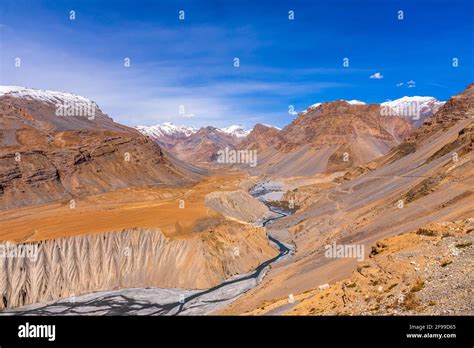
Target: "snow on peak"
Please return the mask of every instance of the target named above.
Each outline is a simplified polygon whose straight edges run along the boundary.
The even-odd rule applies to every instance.
[[[443,106],[446,102],[440,101],[433,97],[423,96],[414,96],[410,97],[406,96],[392,101],[387,101],[380,104],[382,113],[393,116],[407,116],[414,117],[415,123],[415,128],[422,124],[424,120],[437,112],[441,106]]]
[[[223,133],[229,134],[236,137],[240,138],[245,137],[251,132],[249,131],[244,129],[242,126],[238,125],[232,125],[230,126],[225,128],[221,128],[220,131],[225,132]]]
[[[366,105],[366,103],[358,100],[342,100],[351,105]]]
[[[318,107],[323,103],[319,102],[317,103],[316,103],[308,107],[308,109],[313,109]]]
[[[35,100],[57,104],[58,103],[85,103],[90,104],[94,102],[84,97],[70,93],[38,89],[29,88],[18,86],[0,86],[0,96],[11,96],[16,98],[20,98],[30,100]]]
[[[188,137],[198,131],[194,128],[185,126],[176,125],[167,121],[166,123],[159,124],[154,126],[137,126],[136,129],[143,134],[149,136],[153,138],[164,136],[174,136],[179,135],[183,136]]]
[[[438,108],[444,104],[445,102],[437,100],[436,98],[428,96],[404,96],[404,97],[394,100],[387,101],[380,104],[382,107],[397,108],[404,106],[406,106],[409,104],[416,104],[421,110],[429,108],[433,109],[434,108]]]
[[[317,103],[313,104],[309,106],[306,110],[302,111],[301,114],[305,114],[309,111],[315,109],[321,105],[323,104],[320,102]]]
[[[273,125],[266,124],[262,124],[262,125],[267,127],[269,128],[273,128],[280,131],[282,129],[278,127]]]
[[[317,108],[323,104],[322,102],[319,102],[309,106],[307,109],[300,113],[304,115],[305,114],[312,110],[316,109]],[[340,100],[352,105],[366,105],[366,103],[358,100]]]

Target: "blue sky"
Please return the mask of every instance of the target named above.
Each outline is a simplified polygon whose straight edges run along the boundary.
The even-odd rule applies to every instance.
[[[0,84],[66,91],[83,95],[96,101],[102,109],[116,120],[129,125],[150,125],[162,122],[171,122],[196,126],[213,125],[221,127],[237,123],[249,128],[258,122],[284,126],[294,118],[288,111],[291,104],[298,113],[316,102],[340,99],[357,99],[367,102],[379,102],[408,95],[432,95],[444,101],[474,81],[474,2],[470,0],[423,1],[305,0],[252,1],[158,0],[153,1],[91,0],[0,0]],[[179,10],[185,10],[185,21],[179,21]],[[75,10],[76,20],[69,20],[69,10]],[[454,68],[451,61],[455,57],[459,59],[459,67]],[[398,20],[396,13],[404,10],[404,20]],[[15,67],[15,57],[21,57],[21,67]],[[287,19],[289,10],[294,10],[294,20]],[[240,58],[240,67],[234,67],[234,58]],[[343,58],[349,58],[349,67],[343,67]],[[124,60],[130,58],[130,67],[124,67]],[[383,78],[368,78],[378,72]],[[179,113],[182,104],[185,115]]]

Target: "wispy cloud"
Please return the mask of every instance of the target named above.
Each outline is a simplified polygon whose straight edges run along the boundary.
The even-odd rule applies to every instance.
[[[23,41],[21,46],[13,46],[11,42],[7,42],[6,66],[2,84],[17,84],[29,87],[66,91],[86,96],[96,101],[102,109],[120,122],[132,125],[141,124],[153,124],[166,121],[184,122],[202,126],[210,123],[224,125],[235,123],[235,119],[251,127],[252,118],[262,119],[267,115],[274,115],[274,109],[262,110],[262,98],[282,98],[290,100],[295,96],[310,92],[315,93],[329,89],[347,86],[344,82],[301,80],[294,78],[300,76],[308,77],[307,73],[320,74],[338,74],[332,69],[306,69],[290,71],[270,67],[265,75],[253,74],[248,71],[258,71],[258,67],[233,68],[230,61],[228,67],[214,66],[204,69],[185,64],[178,66],[165,61],[155,62],[145,62],[132,58],[129,69],[123,65],[122,57],[117,57],[116,61],[104,60],[77,55],[76,51],[69,52],[55,47],[48,47],[32,42]],[[22,57],[22,68],[13,68],[14,56]],[[286,80],[289,74],[293,77],[292,81]],[[286,115],[283,107],[280,115]],[[258,109],[259,117],[254,116]],[[185,113],[179,111],[184,107]]]
[[[369,76],[370,79],[382,79],[385,77],[379,72],[377,72]]]
[[[258,64],[250,59],[257,49],[274,44],[262,38],[249,26],[233,28],[198,25],[183,27],[169,27],[139,23],[124,30],[114,31],[106,26],[97,27],[90,25],[82,28],[79,37],[74,26],[64,25],[55,28],[71,40],[24,33],[12,27],[5,28],[3,57],[4,71],[0,84],[15,84],[29,87],[65,91],[83,95],[97,102],[103,110],[119,122],[131,125],[156,123],[170,121],[198,126],[211,124],[223,126],[238,122],[250,127],[255,122],[269,122],[294,115],[288,115],[288,104],[302,96],[322,93],[328,90],[351,86],[344,77],[365,70],[309,66],[294,67]],[[241,66],[237,68],[232,65],[234,56],[241,56]],[[14,57],[21,57],[22,66],[18,68],[13,67]],[[123,61],[125,57],[130,58],[130,67],[125,67]],[[147,56],[142,53],[145,46]]]

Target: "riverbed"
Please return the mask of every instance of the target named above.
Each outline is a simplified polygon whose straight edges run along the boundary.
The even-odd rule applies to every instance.
[[[257,286],[265,275],[270,265],[291,255],[292,246],[284,243],[268,235],[269,240],[279,249],[279,254],[273,258],[262,263],[253,271],[243,275],[237,275],[214,287],[204,290],[171,289],[155,288],[134,288],[97,292],[89,294],[74,296],[57,301],[46,303],[29,305],[0,313],[0,315],[203,315],[211,313],[228,305],[244,293]],[[269,206],[266,200],[273,189],[279,190],[278,185],[261,185],[258,190],[249,191],[267,205],[274,215],[261,222],[261,226],[266,226],[276,220],[286,216],[290,213]]]

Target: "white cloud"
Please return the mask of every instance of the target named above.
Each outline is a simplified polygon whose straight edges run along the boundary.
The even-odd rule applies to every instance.
[[[416,87],[416,81],[412,80],[408,81],[407,84],[408,88],[412,88]]]
[[[5,40],[0,57],[11,63],[5,64],[0,79],[0,85],[20,85],[28,87],[63,91],[82,95],[95,101],[103,111],[119,122],[130,125],[185,121],[193,126],[211,125],[220,126],[239,122],[250,126],[256,122],[270,122],[269,120],[287,116],[286,110],[278,111],[274,101],[287,100],[310,92],[315,93],[333,88],[348,87],[348,83],[325,81],[288,80],[288,71],[282,68],[270,68],[262,74],[261,67],[256,66],[241,68],[243,77],[235,78],[236,72],[231,63],[223,66],[207,56],[192,64],[194,57],[182,57],[179,64],[169,58],[158,61],[143,61],[131,56],[131,68],[124,68],[121,62],[123,56],[118,56],[116,62],[100,58],[100,55],[78,54],[77,50],[37,41],[23,36],[22,40]],[[301,69],[290,74],[305,77],[309,74],[336,74],[336,70],[321,68],[315,68],[311,70]],[[22,57],[22,69],[15,68],[12,62],[16,56]],[[182,43],[178,41],[170,50],[182,51]],[[192,47],[198,51],[202,49],[197,44]],[[185,108],[185,112],[179,112],[182,104]],[[173,32],[166,34],[174,38]]]
[[[395,86],[400,87],[404,85],[404,83],[402,82],[399,83]]]
[[[383,77],[383,75],[379,72],[377,72],[373,74],[368,78],[373,79],[382,79]]]

